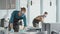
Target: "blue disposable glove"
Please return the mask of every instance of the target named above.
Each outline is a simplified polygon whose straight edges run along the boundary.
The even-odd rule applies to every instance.
[[[18,31],[22,33],[27,31],[23,30],[20,30],[21,31]]]
[[[14,31],[14,29],[11,29],[10,32],[13,33]]]

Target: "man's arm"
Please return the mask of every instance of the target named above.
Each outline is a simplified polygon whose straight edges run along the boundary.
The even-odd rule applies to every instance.
[[[37,18],[36,16],[36,19],[42,22],[44,22],[44,18],[42,16],[38,16]]]
[[[39,17],[42,18],[41,20],[42,24],[44,22],[44,18],[43,17]]]
[[[24,23],[24,27],[26,27],[27,26],[26,21],[26,16],[24,15],[23,19]]]
[[[15,12],[14,11],[11,15],[9,23],[10,23],[10,28],[14,28],[13,27],[14,15]]]

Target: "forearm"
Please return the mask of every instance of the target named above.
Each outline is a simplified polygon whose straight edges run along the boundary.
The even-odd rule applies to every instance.
[[[24,23],[24,27],[28,26],[27,25],[26,23],[26,19],[25,15],[23,19]]]
[[[44,18],[43,17],[41,22],[43,23],[44,22]]]
[[[13,27],[13,23],[10,23],[10,27],[12,30]]]
[[[27,26],[25,22],[24,25],[25,28]]]

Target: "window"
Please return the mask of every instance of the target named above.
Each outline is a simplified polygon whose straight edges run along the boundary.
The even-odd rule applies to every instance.
[[[0,0],[0,9],[15,9],[16,4],[16,0]]]

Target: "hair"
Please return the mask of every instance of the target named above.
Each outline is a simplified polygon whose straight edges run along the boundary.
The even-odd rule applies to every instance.
[[[48,14],[48,12],[44,12],[44,14]]]
[[[23,10],[26,11],[26,8],[24,7],[20,9],[22,10],[21,11],[23,11]]]

